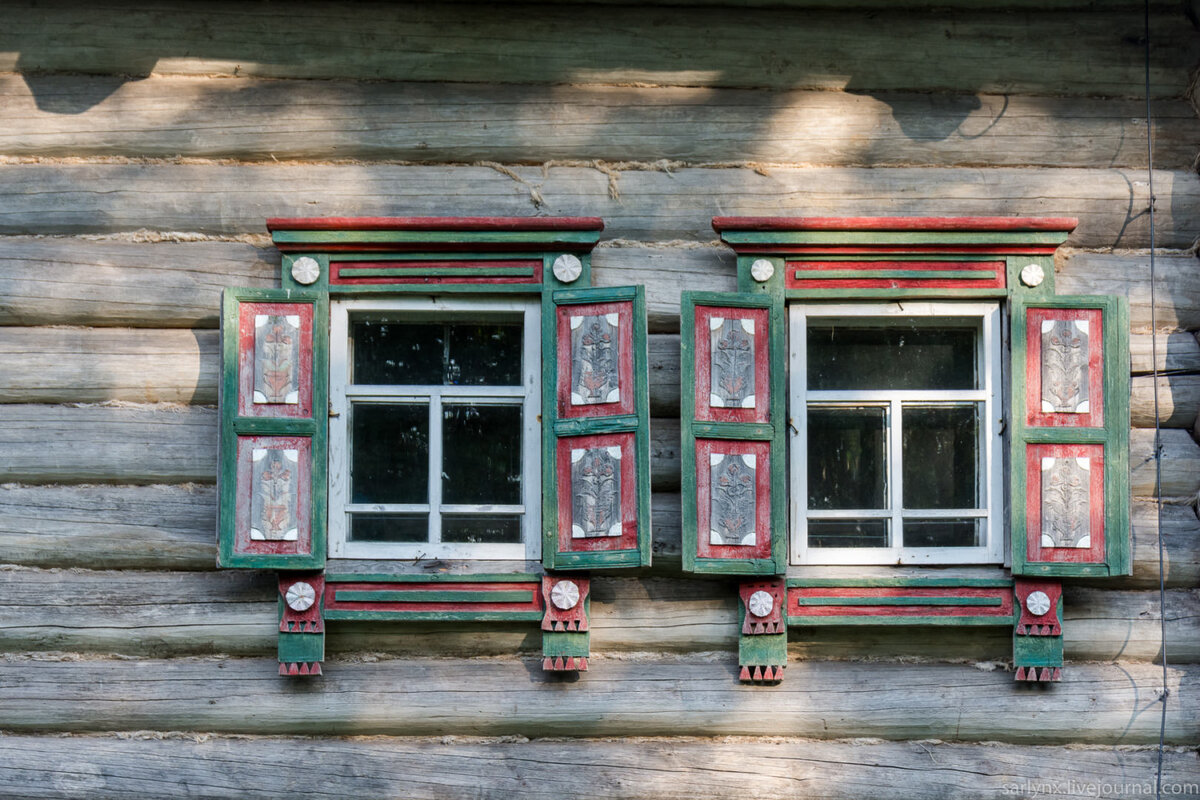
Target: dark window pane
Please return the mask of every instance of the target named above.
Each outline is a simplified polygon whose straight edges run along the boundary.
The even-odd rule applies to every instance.
[[[452,385],[521,385],[522,326],[518,324],[463,324],[449,325],[449,358],[446,368],[445,383]]]
[[[369,515],[355,514],[351,516],[350,541],[385,542],[407,543],[428,541],[428,515],[423,513],[415,514],[391,514]]]
[[[355,321],[352,326],[353,348],[352,382],[357,384],[442,385],[445,357],[445,327],[443,323],[421,324],[380,321]]]
[[[844,548],[889,547],[888,537],[889,519],[839,520],[819,520],[809,519],[808,524],[808,546],[815,548],[827,548],[840,547]]]
[[[442,515],[442,541],[464,543],[519,543],[521,539],[520,516],[447,515]]]
[[[977,507],[979,498],[978,485],[979,459],[978,414],[975,404],[956,406],[904,406],[902,412],[903,506],[912,509],[960,509]]]
[[[882,509],[887,507],[887,490],[886,471],[887,453],[885,428],[886,410],[878,407],[810,407],[808,411],[808,508],[816,510],[843,509]]]
[[[448,504],[519,504],[521,500],[521,410],[520,406],[455,404],[443,406],[443,429],[442,502]]]
[[[976,328],[934,328],[900,322],[881,326],[855,325],[811,325],[807,330],[808,390],[917,390],[977,388]]]
[[[377,404],[354,404],[352,408],[352,426],[351,503],[428,503],[428,406],[424,404]]]
[[[905,547],[976,547],[982,544],[978,519],[905,519],[903,538]]]

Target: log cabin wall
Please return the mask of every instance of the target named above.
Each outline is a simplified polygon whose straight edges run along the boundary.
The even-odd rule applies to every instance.
[[[92,3],[7,3],[0,38],[0,590],[0,795],[7,797],[277,797],[289,792],[371,797],[1032,797],[1030,786],[1153,783],[1159,728],[1158,540],[1165,544],[1169,691],[1164,782],[1200,781],[1200,528],[1195,505],[1200,484],[1200,271],[1194,247],[1200,231],[1199,126],[1188,78],[1200,60],[1200,36],[1176,3],[1152,4],[1150,82],[1155,123],[1158,365],[1163,447],[1162,530],[1155,528],[1148,192],[1141,3],[945,0],[935,9],[878,0],[741,4],[534,4]],[[1059,291],[1127,295],[1132,311],[1133,576],[1067,588],[1065,680],[1043,692],[1013,685],[1009,634],[992,629],[927,637],[918,630],[793,631],[786,682],[774,688],[736,682],[736,593],[728,582],[680,577],[679,291],[734,289],[734,262],[708,226],[712,215],[1046,215],[1081,219],[1057,263]],[[655,568],[641,577],[593,579],[592,672],[568,686],[539,672],[539,637],[526,626],[333,626],[325,677],[305,682],[275,676],[276,596],[272,575],[215,571],[217,319],[222,286],[275,286],[280,258],[264,233],[266,216],[601,215],[608,225],[593,260],[597,285],[647,284],[650,308]]]

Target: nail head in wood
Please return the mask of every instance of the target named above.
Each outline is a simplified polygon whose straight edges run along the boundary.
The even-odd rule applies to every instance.
[[[291,269],[291,275],[296,282],[305,285],[310,285],[316,282],[320,275],[320,268],[318,262],[314,259],[308,256],[304,256],[294,260]]]
[[[1045,278],[1045,274],[1044,270],[1040,265],[1031,263],[1022,268],[1020,275],[1021,282],[1026,286],[1032,288],[1041,285]]]
[[[316,599],[315,591],[311,585],[305,582],[295,582],[288,589],[285,596],[285,600],[288,606],[293,610],[299,612],[305,611],[312,607]]]
[[[579,258],[571,254],[564,254],[557,257],[554,261],[552,267],[553,274],[556,279],[563,283],[570,283],[579,278],[582,272],[582,265]]]
[[[751,275],[756,282],[764,282],[770,279],[774,273],[774,266],[770,260],[764,259],[758,259],[753,262],[750,269]]]

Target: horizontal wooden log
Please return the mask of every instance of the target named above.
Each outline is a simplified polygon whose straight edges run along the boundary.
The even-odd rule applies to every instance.
[[[0,327],[0,403],[93,403],[113,401],[210,405],[216,403],[219,365],[219,338],[214,330],[25,327]],[[654,333],[648,339],[651,415],[665,417],[678,416],[680,409],[680,336]],[[1200,409],[1200,375],[1175,375],[1159,378],[1159,411],[1162,426],[1190,428]],[[1159,363],[1162,367],[1194,365],[1200,371],[1200,346],[1189,332],[1160,337]],[[1154,426],[1153,378],[1134,377],[1131,401],[1132,424],[1136,427]],[[1133,335],[1130,342],[1136,347],[1140,364],[1151,361],[1149,335]]]
[[[0,71],[100,73],[139,77],[166,74],[512,83],[800,87],[864,91],[898,89],[1141,96],[1145,82],[1143,48],[1129,33],[1131,19],[1126,11],[1022,13],[928,9],[839,10],[612,7],[605,6],[397,4],[359,15],[317,2],[292,3],[286,8],[250,9],[232,2],[213,2],[201,8],[120,7],[75,3],[45,7],[28,0],[11,9],[0,47]],[[1185,18],[1174,8],[1152,14],[1150,80],[1155,96],[1180,96],[1197,55]]]
[[[295,735],[502,735],[553,736],[776,735],[820,738],[873,737],[888,739],[929,738],[1033,744],[1079,743],[1140,745],[1159,742],[1159,715],[1153,700],[1164,679],[1158,664],[1069,664],[1060,683],[1043,692],[1016,685],[1010,672],[960,665],[799,662],[789,665],[785,682],[775,687],[740,686],[733,658],[697,663],[666,660],[594,660],[592,671],[573,683],[542,672],[539,660],[329,660],[322,679],[304,681],[277,676],[275,659],[43,660],[11,656],[0,662],[0,704],[5,710],[5,729],[12,732],[159,730]],[[1171,666],[1167,675],[1166,742],[1192,744],[1200,721],[1200,705],[1191,700],[1200,689],[1200,666]]]
[[[0,403],[95,403],[113,400],[146,403],[216,404],[220,355],[218,331],[208,330],[92,328],[26,328],[0,327]]]
[[[86,567],[94,569],[208,570],[215,568],[216,498],[213,486],[18,486],[0,486],[0,550],[4,562],[37,567]],[[1160,529],[1157,510],[1152,502],[1136,501],[1133,507],[1133,576],[1105,579],[1096,583],[1105,588],[1154,588],[1158,586],[1158,548],[1160,537],[1165,551],[1166,586],[1187,589],[1200,583],[1200,521],[1190,506],[1164,504]],[[677,576],[680,564],[680,498],[679,494],[652,494],[653,572]]]
[[[9,237],[0,250],[0,325],[67,325],[165,327],[216,327],[222,286],[268,287],[278,284],[279,255],[273,248],[238,242],[140,242],[67,238]],[[706,291],[736,291],[736,274],[733,252],[724,246],[601,246],[593,252],[594,284],[604,286],[645,284],[652,330],[678,332],[680,287]],[[1133,329],[1144,332],[1150,329],[1150,290],[1146,254],[1118,255],[1067,250],[1056,280],[1060,291],[1083,294],[1121,294],[1130,299]],[[1157,256],[1157,324],[1160,331],[1200,328],[1200,264],[1194,256],[1175,253]],[[1163,369],[1192,369],[1194,349],[1173,336],[1166,349],[1181,354],[1162,364]],[[1148,340],[1134,338],[1135,371],[1149,371]]]
[[[280,256],[274,248],[230,241],[147,242],[15,237],[6,239],[0,249],[0,324],[11,326],[34,325],[74,325],[217,328],[223,287],[229,286],[264,288],[278,286]]]
[[[1134,375],[1151,373],[1157,367],[1158,372],[1200,372],[1200,342],[1193,332],[1179,332],[1175,333],[1159,333],[1154,342],[1151,333],[1132,333],[1130,339],[1131,368]]]
[[[35,483],[120,483],[137,484],[216,481],[216,411],[203,407],[78,407],[43,405],[0,405],[0,481]],[[1200,489],[1200,448],[1183,429],[1163,429],[1162,497],[1193,497]],[[680,431],[678,418],[657,417],[651,420],[651,476],[655,492],[677,491],[680,484]],[[1133,496],[1151,497],[1155,483],[1152,430],[1134,429],[1131,436],[1130,462]]]
[[[9,652],[42,651],[94,652],[156,657],[208,654],[269,655],[275,652],[277,633],[277,587],[271,574],[239,572],[66,572],[13,568],[0,573],[0,647]],[[590,622],[592,653],[736,651],[738,641],[736,588],[732,582],[650,578],[641,579],[594,576]],[[858,627],[841,628],[794,628],[789,649],[792,660],[860,659],[1011,660],[1011,629],[927,629],[917,637],[910,628]],[[1066,658],[1077,661],[1156,661],[1162,654],[1158,591],[1132,592],[1070,586],[1066,595],[1064,629]],[[541,639],[536,624],[387,624],[331,623],[326,641],[329,652],[373,652],[405,657],[497,656],[540,653]],[[1171,664],[1200,663],[1200,592],[1171,589],[1166,596],[1168,653]]]
[[[2,405],[0,409],[0,481],[35,483],[212,483],[216,481],[217,457],[217,413],[212,408],[147,406],[137,407]]]
[[[1173,375],[1155,379],[1150,376],[1133,377],[1130,402],[1131,424],[1138,428],[1153,428],[1155,423],[1154,402],[1155,383],[1157,383],[1159,421],[1161,426],[1190,429],[1200,413],[1200,375]]]
[[[793,800],[893,800],[900,792],[908,800],[943,800],[948,797],[1005,798],[1038,786],[1057,797],[1095,797],[1101,787],[1152,787],[1158,763],[1157,748],[1073,748],[1021,745],[867,741],[834,742],[789,738],[636,738],[620,740],[426,740],[406,738],[312,738],[176,737],[95,735],[60,737],[0,735],[0,780],[14,800],[63,800],[81,795],[142,798],[187,796],[209,800],[250,800],[311,793],[314,763],[320,765],[319,792],[334,797],[403,797],[412,800],[504,800],[518,796],[527,800],[741,800],[747,797],[787,797]],[[1163,786],[1195,786],[1195,754],[1188,748],[1168,748],[1163,755]]]
[[[1060,97],[735,90],[703,88],[551,87],[427,83],[229,80],[188,77],[161,77],[129,82],[113,91],[113,79],[103,76],[43,76],[34,80],[38,93],[19,75],[0,76],[0,152],[11,156],[58,157],[116,156],[326,160],[331,159],[399,160],[425,163],[491,161],[526,163],[549,160],[750,161],[838,166],[966,165],[1076,167],[1145,167],[1145,107],[1143,101]],[[1195,111],[1183,100],[1160,101],[1154,108],[1155,162],[1161,168],[1189,168],[1195,157]],[[72,115],[55,111],[64,105],[87,110]]]
[[[1113,254],[1063,250],[1062,264],[1056,275],[1056,291],[1061,294],[1096,294],[1125,296],[1129,301],[1131,329],[1147,333],[1155,325],[1159,331],[1194,330],[1200,328],[1200,261],[1192,254],[1156,254],[1156,279],[1152,288],[1148,252]]]
[[[86,567],[94,569],[147,569],[210,570],[216,567],[216,492],[214,486],[22,486],[9,484],[0,486],[0,562],[45,567]]]
[[[147,230],[229,234],[261,233],[267,216],[459,215],[593,215],[605,218],[605,237],[652,241],[679,239],[707,242],[715,238],[710,223],[713,215],[848,216],[876,214],[922,216],[1045,215],[1079,217],[1080,224],[1068,241],[1075,248],[1144,247],[1149,243],[1147,176],[1142,170],[1029,169],[780,167],[761,172],[745,167],[628,170],[620,172],[615,194],[607,173],[587,167],[514,167],[505,174],[485,166],[454,166],[254,164],[95,163],[13,163],[0,167],[0,234],[76,234]],[[1157,245],[1187,249],[1200,235],[1200,178],[1193,171],[1156,171]]]

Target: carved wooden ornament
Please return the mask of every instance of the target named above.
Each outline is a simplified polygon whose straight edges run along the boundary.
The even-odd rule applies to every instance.
[[[557,306],[557,361],[558,383],[556,389],[559,419],[604,417],[635,413],[634,380],[633,302],[618,301]]]
[[[238,416],[267,417],[310,417],[312,413],[313,304],[309,303],[286,303],[242,302],[239,308],[238,355]]]
[[[323,573],[287,573],[278,575],[278,587],[280,595],[284,600],[279,629],[280,633],[324,633],[324,625],[321,601],[325,591],[325,582]],[[295,602],[304,597],[307,605],[303,602]]]
[[[1104,444],[1032,444],[1026,446],[1026,549],[1030,562],[1105,563]]]
[[[559,515],[559,549],[563,552],[628,549],[637,547],[637,490],[633,432],[558,438],[556,449]]]
[[[697,420],[723,422],[769,422],[769,377],[770,363],[767,308],[706,306],[697,304],[695,308],[695,411]]]
[[[1057,636],[1062,634],[1061,623],[1058,613],[1058,609],[1062,593],[1062,581],[1016,578],[1014,588],[1020,613],[1016,627],[1016,634],[1026,636]]]
[[[587,605],[586,600],[590,590],[590,579],[580,577],[562,578],[555,576],[542,576],[542,595],[545,606],[545,613],[541,625],[542,631],[573,632],[588,631]]]
[[[1027,424],[1034,427],[1099,427],[1104,425],[1102,313],[1100,309],[1078,308],[1031,308],[1027,312],[1027,346],[1026,389]]]
[[[280,436],[242,436],[237,439],[237,480],[235,553],[276,554],[306,554],[312,551],[310,509],[311,439],[304,437]]]
[[[756,482],[757,458],[755,454],[728,455],[714,452],[710,454],[710,498],[711,502],[709,526],[710,544],[717,545],[752,546],[756,543]]]
[[[697,439],[695,444],[698,534],[696,538],[696,556],[702,558],[769,558],[771,554],[770,475],[770,442],[709,439]]]
[[[746,611],[742,631],[746,635],[777,634],[787,632],[784,623],[784,612],[786,605],[786,589],[783,579],[745,582],[739,586],[739,596]]]

